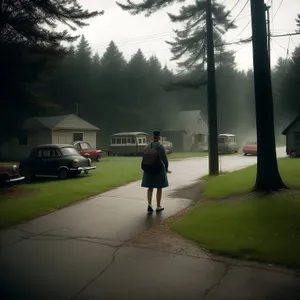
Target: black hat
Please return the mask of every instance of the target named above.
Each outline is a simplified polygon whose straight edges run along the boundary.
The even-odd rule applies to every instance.
[[[154,132],[153,130],[153,137],[160,137],[160,131],[159,130],[155,130]]]

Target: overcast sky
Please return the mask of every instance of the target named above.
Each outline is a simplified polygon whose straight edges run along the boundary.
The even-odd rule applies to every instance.
[[[104,10],[105,14],[90,21],[90,26],[78,31],[79,34],[84,34],[90,43],[92,49],[102,55],[110,41],[113,40],[123,53],[127,60],[140,48],[144,53],[148,57],[155,53],[162,63],[173,69],[176,69],[176,62],[170,60],[171,54],[165,40],[171,40],[173,35],[172,29],[176,28],[169,19],[166,12],[170,12],[174,13],[178,12],[180,5],[174,5],[147,18],[142,15],[133,16],[119,8],[113,0],[79,0],[84,7],[91,10]],[[296,31],[296,26],[295,20],[297,13],[300,13],[300,0],[266,0],[267,3],[272,6],[270,10],[271,20],[271,28],[272,34],[282,34]],[[237,29],[229,31],[226,35],[227,42],[234,42],[251,36],[250,9],[250,1],[242,12],[241,11],[247,0],[240,0],[237,6],[233,9],[231,14],[233,18],[237,17],[236,23]],[[287,48],[291,54],[296,44],[300,44],[300,36],[290,37],[272,38],[271,48],[272,50],[272,64],[274,64],[280,55],[282,57],[287,57]],[[252,43],[237,45],[228,47],[236,52],[236,61],[240,69],[247,69],[252,67]],[[229,10],[234,6],[237,0],[222,0]],[[118,0],[123,4],[126,0]],[[188,0],[186,3],[195,1],[193,0]]]

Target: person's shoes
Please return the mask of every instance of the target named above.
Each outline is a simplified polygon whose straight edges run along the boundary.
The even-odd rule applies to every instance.
[[[148,205],[147,212],[148,214],[152,214],[153,213],[153,209],[151,205]]]
[[[164,208],[163,206],[159,206],[156,208],[156,212],[159,212],[165,209]]]

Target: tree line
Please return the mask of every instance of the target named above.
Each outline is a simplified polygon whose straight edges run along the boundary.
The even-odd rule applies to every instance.
[[[140,49],[127,61],[113,40],[108,46],[101,58],[98,53],[93,52],[87,40],[82,36],[77,46],[70,48],[68,54],[58,62],[50,75],[46,74],[39,81],[36,91],[48,105],[40,108],[39,114],[46,116],[74,113],[99,127],[101,131],[99,142],[99,146],[107,146],[108,136],[115,132],[126,131],[143,131],[150,132],[154,128],[163,129],[171,115],[174,119],[180,110],[200,110],[206,115],[207,106],[206,85],[201,85],[201,81],[205,81],[205,71],[199,68],[183,74],[173,72],[161,64],[157,56],[151,56],[148,60]],[[240,137],[241,142],[255,137],[254,93],[253,82],[253,72],[238,70],[235,60],[234,53],[223,49],[216,57],[216,72],[218,99],[218,110],[219,132],[232,132]],[[297,47],[290,58],[280,58],[273,71],[273,83],[275,104],[276,128],[279,137],[280,132],[300,108],[297,99],[298,84],[300,75],[298,70],[300,63],[300,47]]]

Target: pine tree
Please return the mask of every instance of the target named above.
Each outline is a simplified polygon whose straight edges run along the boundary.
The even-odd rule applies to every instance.
[[[126,65],[126,60],[125,60],[123,55],[119,50],[116,44],[112,41],[111,41],[108,47],[102,57],[100,61],[102,68],[107,70],[108,71],[110,70],[114,72],[119,72],[123,71]]]
[[[97,78],[98,84],[97,88],[98,92],[97,105],[99,107],[98,118],[100,117],[101,124],[98,125],[109,135],[115,132],[124,130],[122,126],[124,121],[129,116],[122,114],[127,105],[125,102],[125,69],[127,64],[122,52],[120,51],[115,43],[111,41],[100,60],[100,73]],[[118,122],[112,122],[111,119],[118,120]]]
[[[204,65],[206,61],[206,0],[195,0],[195,3],[183,6],[182,6],[178,15],[168,14],[172,22],[183,24],[183,29],[179,30],[174,30],[175,34],[174,41],[166,41],[170,45],[173,56],[172,60],[177,60],[180,68],[188,69],[197,64]],[[235,27],[224,5],[214,1],[212,10],[214,22],[214,42],[219,45],[223,43],[222,36],[226,31]],[[133,14],[145,13],[147,16],[166,6],[176,2],[185,2],[185,0],[181,1],[175,0],[146,0],[141,3],[135,4],[131,1],[127,0],[128,4],[126,5],[117,3],[121,8]]]
[[[296,24],[298,28],[299,32],[300,30],[300,14],[298,14],[296,20]]]
[[[172,60],[178,60],[178,67],[188,69],[192,67],[196,64],[200,64],[203,67],[206,62],[206,41],[207,43],[206,34],[206,0],[197,1],[192,5],[182,6],[178,15],[169,14],[171,21],[175,23],[183,23],[183,30],[175,30],[175,37],[173,42],[167,42],[171,47],[171,51],[173,55]],[[223,35],[226,31],[235,27],[229,16],[229,12],[224,8],[226,7],[215,2],[213,9],[214,31],[214,41],[216,46],[220,45],[224,42],[222,38]]]
[[[33,47],[40,46],[53,49],[62,49],[61,42],[73,42],[78,36],[71,35],[67,30],[60,31],[56,30],[58,23],[68,26],[70,30],[75,31],[77,27],[83,27],[89,25],[85,22],[91,18],[104,14],[103,11],[89,11],[85,9],[80,5],[78,0],[37,0],[33,1],[23,0],[14,1],[8,0],[2,0],[0,8],[0,42],[19,43],[24,45]]]

